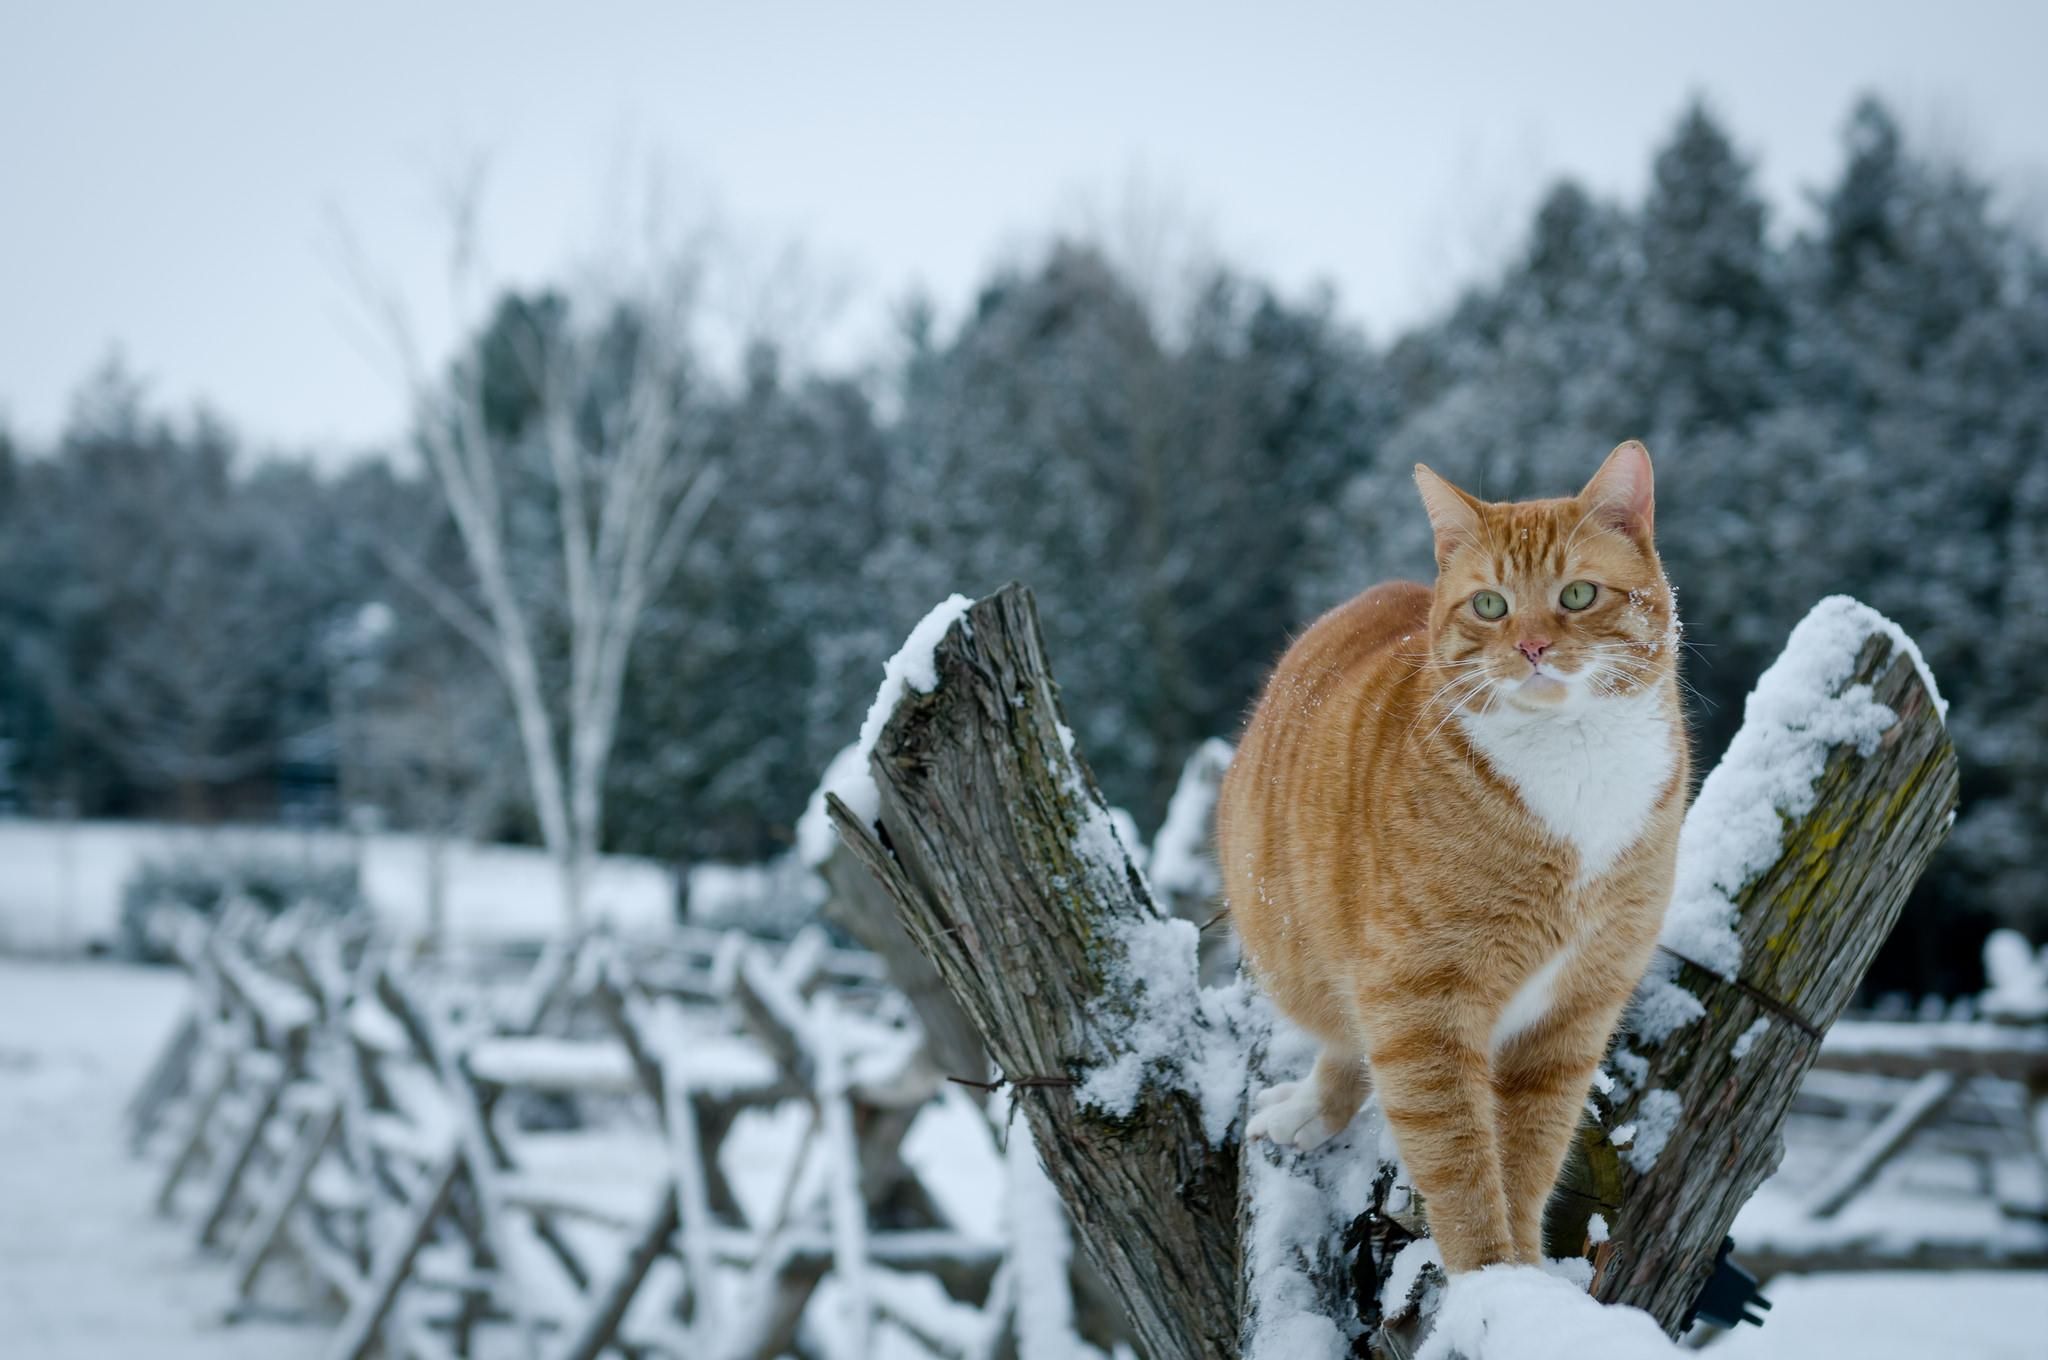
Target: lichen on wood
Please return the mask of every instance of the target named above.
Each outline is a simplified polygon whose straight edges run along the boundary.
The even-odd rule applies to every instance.
[[[1827,1030],[1845,1009],[1927,862],[1945,836],[1958,795],[1955,755],[1936,705],[1913,660],[1874,630],[1840,688],[1863,684],[1896,716],[1868,756],[1847,745],[1832,749],[1809,812],[1784,824],[1780,856],[1737,894],[1742,965],[1735,980],[1674,958],[1672,980],[1701,1000],[1705,1014],[1652,1045],[1625,1033],[1618,1042],[1645,1060],[1648,1071],[1604,1102],[1606,1117],[1582,1131],[1583,1164],[1552,1209],[1551,1249],[1578,1249],[1589,1213],[1600,1212],[1611,1234],[1593,1288],[1598,1298],[1642,1307],[1673,1333],[1681,1327],[1735,1215],[1781,1158],[1780,1126]],[[1611,1131],[1641,1118],[1646,1100],[1656,1091],[1674,1094],[1683,1112],[1651,1167],[1639,1170],[1611,1140]]]

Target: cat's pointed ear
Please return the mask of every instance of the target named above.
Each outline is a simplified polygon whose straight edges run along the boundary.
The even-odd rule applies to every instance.
[[[1435,473],[1425,465],[1419,463],[1414,466],[1414,478],[1435,534],[1437,556],[1440,563],[1449,555],[1450,549],[1460,543],[1477,543],[1482,535],[1481,502]]]
[[[1653,532],[1654,488],[1652,463],[1642,442],[1632,440],[1617,445],[1579,495],[1578,500],[1604,524],[1638,541],[1647,542]]]

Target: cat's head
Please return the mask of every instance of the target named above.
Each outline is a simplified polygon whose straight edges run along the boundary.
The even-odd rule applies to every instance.
[[[1653,545],[1653,466],[1642,443],[1630,441],[1616,448],[1576,497],[1508,503],[1481,502],[1418,463],[1414,474],[1435,533],[1437,573],[1430,634],[1433,688],[1447,707],[1485,711],[1499,704],[1526,711],[1567,710],[1641,692],[1674,672],[1678,633],[1674,602]]]

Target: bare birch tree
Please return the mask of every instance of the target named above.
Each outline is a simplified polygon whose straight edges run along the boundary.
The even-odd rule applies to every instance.
[[[566,916],[572,929],[584,923],[590,862],[602,845],[605,775],[615,739],[627,661],[650,602],[669,584],[719,487],[720,469],[692,409],[698,373],[692,336],[701,272],[700,249],[691,242],[657,251],[629,283],[583,299],[585,315],[543,325],[534,312],[499,320],[532,414],[513,428],[494,418],[484,344],[488,314],[479,305],[474,191],[457,198],[451,286],[455,322],[480,341],[437,376],[422,353],[410,312],[392,290],[375,286],[352,253],[358,289],[403,373],[419,451],[458,534],[469,581],[454,586],[386,542],[379,549],[388,566],[486,657],[510,698],[539,833],[561,869]],[[515,532],[527,466],[538,466],[554,522],[551,535]],[[566,651],[565,669],[542,650],[558,630]]]

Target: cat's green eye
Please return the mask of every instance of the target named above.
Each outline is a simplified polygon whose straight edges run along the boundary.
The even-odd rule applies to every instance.
[[[1582,610],[1592,603],[1596,594],[1596,588],[1592,583],[1584,581],[1576,581],[1565,586],[1561,594],[1561,602],[1567,610]]]
[[[1493,591],[1480,591],[1471,600],[1473,609],[1483,620],[1498,620],[1508,612],[1507,600],[1500,594]]]

